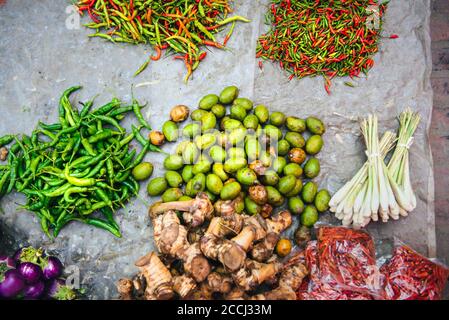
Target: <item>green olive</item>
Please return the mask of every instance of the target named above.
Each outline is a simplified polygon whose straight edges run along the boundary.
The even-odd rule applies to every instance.
[[[268,195],[268,203],[276,207],[282,206],[283,202],[284,204],[285,199],[277,189],[272,186],[266,186],[266,190]]]
[[[281,130],[275,126],[271,125],[266,125],[264,129],[266,135],[271,139],[276,140],[276,141],[281,140],[283,135]]]
[[[247,165],[247,160],[244,158],[230,158],[226,160],[224,164],[224,168],[225,172],[232,173],[236,172]]]
[[[282,174],[283,172],[284,167],[287,165],[287,160],[283,157],[278,157],[274,159],[272,165],[274,171],[279,174]]]
[[[207,190],[208,190],[215,195],[219,195],[223,187],[223,183],[219,176],[215,175],[217,174],[210,173],[212,174],[208,174],[206,178],[206,186]]]
[[[243,125],[239,120],[228,118],[230,119],[225,119],[227,120],[223,122],[223,130],[227,131],[231,131],[235,129],[243,127]]]
[[[239,105],[233,105],[230,110],[230,116],[233,120],[234,119],[238,120],[242,122],[245,118],[247,115],[246,109],[243,106]]]
[[[192,173],[193,167],[193,165],[185,165],[183,169],[181,174],[182,178],[184,181],[186,183],[191,180],[194,176],[193,171]]]
[[[165,179],[167,180],[169,186],[173,188],[177,188],[181,186],[183,183],[183,179],[181,175],[176,171],[166,171],[165,175]]]
[[[205,193],[211,202],[213,203],[217,200],[217,196],[209,191],[210,190],[206,190]]]
[[[229,178],[228,174],[224,171],[224,165],[221,163],[215,163],[212,168],[212,172],[218,176],[219,176],[222,181],[225,181],[229,179]]]
[[[202,157],[193,165],[192,172],[195,176],[196,175],[200,173],[208,173],[211,169],[212,164],[210,160],[205,157]]]
[[[191,139],[200,134],[201,134],[201,126],[197,123],[190,123],[185,126],[183,130],[183,136],[191,138]]]
[[[250,185],[254,184],[257,179],[257,176],[255,172],[249,168],[248,167],[244,167],[244,168],[239,169],[236,174],[236,177],[237,179],[241,184],[249,186]]]
[[[203,116],[207,113],[209,113],[206,110],[198,109],[192,112],[190,116],[193,121],[200,121]]]
[[[303,226],[308,227],[313,227],[314,225],[318,220],[318,213],[316,208],[312,205],[307,205],[304,209],[304,210],[300,217],[300,221]]]
[[[200,153],[200,152],[195,143],[191,142],[188,142],[185,146],[182,152],[182,158],[185,164],[191,164],[195,163]]]
[[[298,195],[301,191],[303,187],[303,183],[301,179],[297,178],[296,181],[295,185],[291,191],[286,194],[287,197],[294,197]]]
[[[174,170],[174,171],[178,170],[182,168],[184,164],[183,158],[181,156],[177,155],[168,155],[170,156],[166,157],[163,164],[165,169],[168,170]]]
[[[261,213],[262,209],[262,207],[255,202],[250,198],[249,197],[245,197],[244,202],[245,206],[245,210],[248,215],[256,215]]]
[[[253,102],[250,100],[246,98],[238,98],[234,100],[233,105],[239,105],[243,107],[247,111],[251,111],[253,107]]]
[[[284,156],[287,155],[287,154],[290,149],[290,145],[288,141],[283,139],[278,142],[278,153],[280,156]]]
[[[200,121],[201,121],[201,128],[202,132],[207,132],[207,131],[215,128],[217,122],[214,114],[210,112],[204,114]]]
[[[304,166],[304,173],[307,178],[312,179],[318,176],[320,172],[320,163],[318,159],[313,157],[309,159]]]
[[[207,149],[212,146],[216,143],[216,134],[212,133],[205,133],[205,134],[195,137],[194,141],[195,141],[196,146],[201,150],[203,150]]]
[[[331,198],[331,197],[328,191],[324,189],[318,192],[315,198],[314,202],[316,209],[320,212],[324,212],[328,210],[329,208],[329,202]]]
[[[314,182],[310,181],[304,185],[304,186],[302,190],[302,198],[304,202],[309,203],[313,203],[317,193],[317,186]]]
[[[228,145],[228,135],[224,132],[217,132],[216,137],[216,144],[224,148]]]
[[[205,96],[200,100],[199,104],[199,108],[205,110],[209,111],[211,108],[219,102],[219,98],[217,95],[213,94],[210,94]]]
[[[243,121],[243,125],[248,129],[258,130],[257,129],[259,124],[259,120],[256,115],[251,114],[246,116]]]
[[[227,158],[230,159],[241,158],[245,158],[245,151],[243,148],[237,147],[232,147],[227,150]]]
[[[323,146],[323,140],[321,136],[319,135],[313,135],[308,139],[306,143],[305,150],[308,154],[313,155],[314,155],[320,152]]]
[[[220,119],[224,117],[226,113],[226,109],[223,105],[219,104],[217,104],[212,107],[211,112],[215,115],[217,119]]]
[[[252,137],[248,139],[247,140],[245,144],[245,151],[247,156],[250,161],[258,159],[260,152],[261,146],[257,138]]]
[[[205,174],[201,173],[200,173],[196,175],[187,183],[185,191],[186,195],[191,196],[189,197],[194,197],[200,192],[204,191],[205,189],[206,182],[206,178]]]
[[[293,188],[295,187],[296,183],[297,180],[295,176],[291,175],[288,175],[281,178],[280,179],[277,186],[278,191],[282,194],[285,195],[292,191]]]
[[[292,213],[293,214],[300,215],[304,210],[304,204],[300,197],[292,197],[288,199],[288,205],[289,209]]]
[[[239,183],[234,181],[234,182],[229,183],[224,185],[220,193],[220,198],[223,200],[230,200],[234,199],[239,195],[241,191],[241,187]]]
[[[163,202],[167,202],[178,201],[180,197],[184,196],[183,195],[183,193],[181,189],[179,188],[169,188],[161,195],[161,199]]]
[[[262,105],[259,105],[255,107],[254,113],[257,117],[258,118],[260,123],[265,123],[268,121],[269,117],[269,112],[266,106]]]
[[[280,178],[279,177],[277,173],[273,170],[267,170],[263,176],[261,176],[261,180],[264,185],[269,186],[274,186],[278,184]]]
[[[167,141],[172,142],[177,140],[179,135],[178,129],[178,125],[174,122],[170,120],[164,123],[162,127],[162,131]]]
[[[238,128],[231,131],[228,135],[228,140],[230,144],[235,145],[236,145],[244,141],[247,131],[243,126],[242,128]]]
[[[272,157],[269,152],[260,152],[259,157],[259,159],[263,165],[263,166],[267,167],[271,167],[272,165]]]
[[[220,146],[214,145],[216,146],[212,146],[209,151],[209,155],[214,162],[218,163],[222,163],[225,161],[227,154],[225,150]]]
[[[310,117],[306,119],[306,125],[308,130],[313,134],[320,135],[324,134],[325,130],[325,127],[322,121],[319,119],[315,117]]]
[[[163,177],[158,177],[149,181],[148,185],[147,186],[147,191],[150,196],[158,196],[162,194],[168,187],[167,180]]]
[[[303,133],[306,129],[306,121],[302,119],[295,117],[287,117],[286,120],[286,125],[289,131],[297,132],[299,133]]]
[[[230,104],[237,98],[239,93],[239,89],[235,86],[228,86],[221,92],[219,97],[219,101],[224,104]]]
[[[152,175],[153,171],[153,166],[151,163],[147,162],[142,162],[135,167],[133,168],[132,173],[133,178],[138,181],[146,180],[147,179]]]
[[[285,136],[285,140],[287,140],[292,147],[299,148],[303,148],[305,144],[305,140],[301,134],[296,132],[287,132]]]
[[[183,153],[186,146],[189,145],[190,141],[186,140],[182,141],[177,145],[175,152],[175,154],[182,156]]]
[[[286,165],[283,170],[284,175],[293,175],[297,178],[301,177],[303,170],[301,166],[299,164],[295,163],[290,163]]]
[[[186,195],[181,196],[178,200],[179,201],[188,201],[193,199],[193,198]]]
[[[281,127],[285,122],[286,117],[284,113],[276,111],[277,112],[273,112],[270,116],[270,124],[271,124],[277,127]]]

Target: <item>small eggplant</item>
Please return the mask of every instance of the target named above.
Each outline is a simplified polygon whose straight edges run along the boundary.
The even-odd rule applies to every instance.
[[[24,297],[26,299],[34,300],[39,298],[44,294],[45,288],[45,284],[43,281],[39,281],[35,283],[30,285],[27,285],[23,291]]]
[[[17,269],[22,276],[25,280],[27,284],[33,284],[37,282],[38,280],[42,278],[42,269],[37,265],[33,263],[29,262],[23,262],[18,265]]]
[[[65,284],[65,281],[62,279],[53,279],[48,282],[47,287],[47,298],[51,299],[60,300],[72,300],[76,299],[76,294],[74,290]]]
[[[46,280],[49,280],[57,278],[62,274],[63,270],[63,266],[61,262],[57,257],[51,256],[46,259],[47,260],[43,267],[43,275]]]
[[[0,297],[5,298],[13,298],[20,294],[25,286],[25,282],[23,278],[19,272],[16,269],[12,269],[5,272],[4,274],[0,275]]]

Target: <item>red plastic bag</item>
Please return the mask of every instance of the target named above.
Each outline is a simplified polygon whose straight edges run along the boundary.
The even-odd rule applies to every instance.
[[[421,255],[404,244],[400,244],[395,249],[392,258],[381,267],[381,271],[384,275],[386,279],[385,291],[387,300],[438,300],[442,298],[443,291],[449,276],[449,269],[443,266],[433,262],[427,258]]]

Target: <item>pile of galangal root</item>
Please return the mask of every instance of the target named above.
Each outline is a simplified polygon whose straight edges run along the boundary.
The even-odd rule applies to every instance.
[[[266,220],[259,215],[251,216],[237,213],[236,207],[243,200],[240,196],[233,200],[219,200],[212,204],[206,194],[200,192],[194,200],[160,203],[156,203],[148,210],[154,226],[154,240],[159,253],[151,252],[137,261],[136,265],[140,271],[133,279],[120,279],[117,285],[121,300],[134,299],[158,300],[177,299],[213,299],[292,300],[296,299],[296,293],[308,272],[301,255],[297,255],[282,263],[274,250],[281,233],[292,225],[292,215],[288,210],[281,211]],[[181,212],[186,225],[181,224],[177,212]]]

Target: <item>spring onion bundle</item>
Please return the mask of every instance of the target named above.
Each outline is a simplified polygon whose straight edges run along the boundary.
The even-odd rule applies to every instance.
[[[352,225],[357,228],[364,227],[372,220],[377,222],[380,218],[384,223],[391,219],[398,220],[400,216],[407,216],[416,206],[416,199],[411,186],[409,171],[409,156],[408,151],[413,141],[413,135],[420,120],[420,116],[408,109],[399,116],[400,127],[398,140],[392,132],[386,131],[379,143],[377,117],[372,115],[361,122],[361,129],[367,149],[367,161],[352,179],[343,186],[332,198],[329,204],[338,219],[342,220],[344,225]],[[384,159],[397,141],[397,145],[387,166]]]

